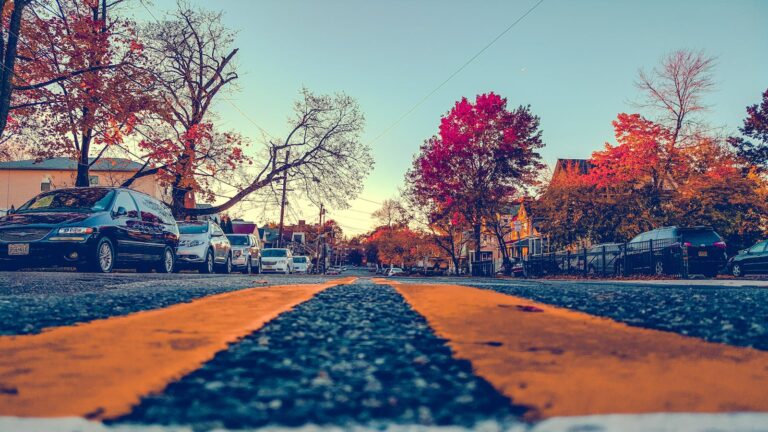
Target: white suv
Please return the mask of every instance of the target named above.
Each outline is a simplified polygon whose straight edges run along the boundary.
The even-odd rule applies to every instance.
[[[217,224],[209,221],[186,221],[178,223],[180,235],[180,240],[177,251],[177,268],[197,268],[202,273],[212,273],[216,271],[227,274],[232,271],[232,255],[230,242],[221,229]]]
[[[289,249],[281,248],[268,248],[261,251],[262,262],[261,260],[262,268],[262,272],[273,272],[278,273],[291,274],[294,270],[293,256]]]
[[[293,256],[294,271],[301,273],[308,273],[311,267],[310,259],[306,256]]]

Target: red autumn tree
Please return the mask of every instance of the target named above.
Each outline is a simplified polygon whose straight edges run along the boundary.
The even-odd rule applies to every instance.
[[[41,157],[68,156],[78,161],[75,186],[89,186],[89,168],[105,153],[122,145],[126,136],[133,134],[136,126],[158,108],[152,91],[153,79],[148,70],[142,44],[138,41],[133,23],[116,16],[114,9],[119,2],[101,2],[93,0],[57,0],[57,7],[34,13],[25,32],[25,42],[19,51],[25,60],[18,77],[26,82],[50,82],[49,85],[25,91],[24,95],[36,109],[29,113],[32,124],[28,131],[36,144],[35,153]],[[61,79],[71,71],[85,71]]]
[[[410,193],[417,202],[426,203],[433,202],[438,208],[455,208],[473,229],[476,257],[479,257],[481,229],[484,219],[495,216],[496,204],[516,194],[534,182],[536,169],[542,167],[537,149],[543,147],[539,125],[539,118],[531,113],[529,107],[521,106],[511,111],[507,109],[507,100],[492,92],[476,96],[474,103],[463,97],[441,120],[438,135],[426,140],[407,175]]]
[[[630,182],[636,185],[643,184],[649,184],[656,189],[661,189],[666,181],[671,180],[675,173],[679,173],[684,161],[680,152],[673,144],[671,132],[662,126],[644,118],[638,114],[629,114],[621,113],[613,123],[617,145],[606,144],[603,151],[594,152],[592,156],[592,168],[590,174],[592,180],[596,185],[603,187]]]

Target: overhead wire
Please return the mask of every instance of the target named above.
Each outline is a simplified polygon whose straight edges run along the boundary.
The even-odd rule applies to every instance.
[[[385,129],[368,144],[371,145],[376,142],[396,127],[401,122],[416,110],[456,76],[493,45],[507,33],[530,14],[544,2],[544,0],[540,0],[530,8],[523,14],[514,21],[488,43],[465,62],[432,90],[428,93],[414,105],[397,119],[395,122]]]

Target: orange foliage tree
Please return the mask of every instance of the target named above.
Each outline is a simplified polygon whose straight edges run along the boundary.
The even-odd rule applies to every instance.
[[[158,109],[158,102],[152,90],[155,81],[147,69],[147,60],[133,22],[116,16],[113,9],[122,2],[102,2],[94,0],[56,0],[56,8],[36,9],[25,30],[24,41],[18,53],[24,58],[23,68],[19,68],[18,79],[24,82],[37,82],[36,86],[20,87],[29,108],[26,113],[29,124],[26,130],[34,144],[34,152],[40,157],[68,156],[78,161],[75,186],[89,186],[89,169],[106,151],[122,146],[126,137],[135,133],[135,128]]]

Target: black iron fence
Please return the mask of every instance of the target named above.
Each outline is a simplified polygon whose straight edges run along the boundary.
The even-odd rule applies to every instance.
[[[490,260],[485,260],[483,261],[476,261],[471,263],[471,272],[472,276],[489,277],[494,277],[496,274],[494,261]]]
[[[532,277],[537,277],[549,275],[589,275],[606,277],[611,276],[626,276],[636,274],[649,274],[688,277],[688,254],[686,246],[677,240],[671,239],[629,243],[615,243],[574,250],[567,250],[526,256],[524,263],[525,275]]]

